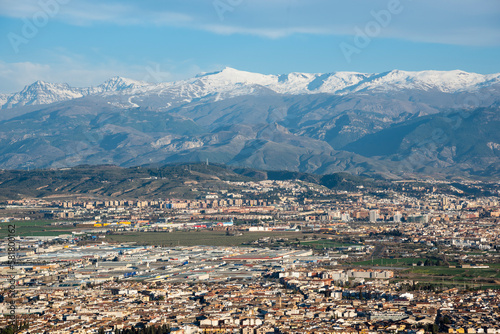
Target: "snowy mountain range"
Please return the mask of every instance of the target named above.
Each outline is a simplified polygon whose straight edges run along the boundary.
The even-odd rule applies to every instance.
[[[286,95],[321,94],[346,95],[352,93],[378,93],[410,90],[433,91],[448,93],[473,92],[485,87],[500,84],[500,73],[496,74],[484,75],[459,71],[431,71],[411,72],[396,70],[378,74],[367,74],[352,72],[339,72],[324,74],[292,73],[281,75],[267,75],[241,71],[231,68],[226,68],[218,72],[201,74],[194,78],[183,81],[153,84],[120,77],[113,77],[97,87],[77,88],[71,87],[67,84],[57,84],[38,81],[26,87],[20,92],[10,95],[4,94],[0,96],[0,107],[4,109],[23,106],[48,104],[93,95],[103,95],[108,97],[112,95],[129,95],[140,101],[141,97],[160,96],[170,102],[191,102],[196,99],[207,98],[213,98],[217,100],[238,96],[254,94],[266,89],[278,94]],[[130,106],[135,106],[135,102],[129,101]]]
[[[343,171],[394,178],[424,175],[447,177],[453,176],[500,177],[500,74],[484,75],[459,71],[432,71],[410,72],[397,70],[378,74],[343,72],[324,74],[293,73],[282,75],[267,75],[226,68],[222,71],[201,74],[188,80],[163,83],[150,83],[115,77],[96,87],[75,88],[65,84],[55,84],[38,81],[13,94],[0,94],[0,167],[5,169],[34,167],[54,168],[86,164],[111,164],[130,166],[157,163],[208,161],[271,170],[289,170],[320,173]]]
[[[133,80],[119,77],[115,77],[108,80],[104,83],[96,87],[80,88],[71,87],[67,84],[48,83],[43,81],[37,81],[30,85],[25,87],[22,91],[9,95],[6,94],[0,95],[0,107],[3,109],[33,105],[41,105],[64,101],[79,98],[90,95],[108,92],[116,92],[128,89],[136,86],[140,87],[143,83]]]

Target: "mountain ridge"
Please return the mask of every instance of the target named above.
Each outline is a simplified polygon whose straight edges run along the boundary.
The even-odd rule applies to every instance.
[[[268,75],[237,70],[229,67],[222,70],[210,73],[202,73],[190,79],[172,82],[154,83],[149,83],[116,76],[95,87],[84,87],[80,88],[72,87],[65,83],[61,84],[36,81],[19,92],[12,94],[0,94],[0,108],[5,109],[27,105],[43,105],[91,95],[122,93],[136,94],[159,93],[177,93],[180,98],[190,99],[206,97],[217,92],[219,100],[226,94],[231,97],[250,93],[258,86],[268,89],[278,94],[289,95],[322,93],[340,95],[370,91],[377,92],[387,92],[411,89],[427,90],[434,89],[447,93],[457,93],[469,90],[476,90],[485,86],[500,85],[500,73],[486,75],[466,72],[460,70],[448,71],[406,71],[396,70],[380,73],[338,72],[326,73],[305,73],[295,72],[279,75]]]
[[[500,74],[484,75],[455,71],[448,72],[430,71],[415,72],[393,71],[372,75],[353,72],[339,72],[332,74],[315,74],[293,73],[276,76],[227,69],[176,82],[152,84],[119,77],[115,77],[96,87],[74,91],[68,85],[39,82],[25,89],[26,96],[9,97],[9,106],[0,110],[0,168],[58,168],[86,164],[114,164],[127,167],[155,163],[210,162],[270,170],[283,170],[323,174],[347,172],[395,179],[431,175],[444,178],[477,176],[498,178],[500,161]]]

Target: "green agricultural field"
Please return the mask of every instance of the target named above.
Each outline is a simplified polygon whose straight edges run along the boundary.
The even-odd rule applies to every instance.
[[[500,281],[500,267],[496,264],[495,264],[486,269],[462,268],[451,268],[443,266],[415,267],[410,268],[399,273],[399,279],[410,279],[417,281],[421,284],[430,284],[438,286],[445,286],[449,287],[458,286],[464,286],[476,288],[489,288],[494,289],[498,288]]]
[[[430,276],[434,277],[438,276],[451,277],[454,279],[463,280],[470,280],[479,278],[486,279],[491,279],[500,280],[500,269],[498,268],[479,269],[469,268],[459,268],[437,267],[417,267],[409,270],[410,273],[421,276]]]
[[[11,225],[16,225],[16,227],[27,226],[27,227],[42,226],[50,225],[53,222],[55,222],[55,220],[24,220],[22,221],[14,221],[6,223],[0,223],[0,227]]]
[[[193,246],[197,245],[218,246],[239,246],[259,239],[265,237],[279,237],[298,238],[302,237],[302,233],[298,232],[245,232],[240,236],[227,236],[225,232],[199,231],[192,231],[190,232],[139,232],[122,234],[110,235],[106,236],[106,241],[111,242],[136,242],[137,244],[148,245],[179,246]]]
[[[15,225],[15,236],[56,236],[62,234],[69,234],[76,229],[72,226],[53,226],[49,225],[54,221],[46,220],[35,220],[31,221],[15,221],[7,223],[0,223],[0,238],[6,237],[8,234],[8,225]]]
[[[446,266],[439,266],[434,267],[431,266],[427,267],[419,267],[413,268],[408,271],[411,273],[416,274],[424,276],[454,276],[463,275],[467,270],[468,269],[456,268],[450,268]]]
[[[303,245],[310,245],[314,247],[315,249],[332,248],[346,247],[355,246],[362,246],[358,244],[356,244],[340,243],[333,240],[315,240],[313,241],[301,241],[300,244]]]
[[[419,280],[416,288],[424,286],[432,285],[441,290],[452,288],[471,288],[479,290],[482,289],[500,289],[500,285],[493,283],[486,283],[482,281],[474,280],[469,281],[449,280]]]

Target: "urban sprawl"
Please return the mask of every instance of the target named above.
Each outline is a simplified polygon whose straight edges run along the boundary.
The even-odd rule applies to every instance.
[[[0,210],[2,241],[0,252],[0,281],[2,285],[0,328],[16,327],[18,333],[395,333],[500,333],[500,210],[498,192],[488,196],[468,195],[456,187],[454,192],[442,192],[439,183],[401,181],[396,190],[370,190],[359,186],[353,191],[338,191],[302,181],[226,182],[227,188],[213,189],[198,199],[99,199],[88,196],[20,199],[5,201]],[[467,185],[482,190],[480,182]],[[245,190],[235,192],[235,186]]]

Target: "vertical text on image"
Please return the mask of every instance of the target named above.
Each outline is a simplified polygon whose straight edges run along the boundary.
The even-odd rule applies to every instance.
[[[8,294],[9,296],[9,312],[8,314],[11,318],[12,323],[15,324],[16,320],[16,306],[15,302],[16,292],[16,274],[15,267],[17,259],[16,252],[16,225],[12,224],[8,224],[8,244],[7,248],[9,268],[8,272],[9,290]]]

